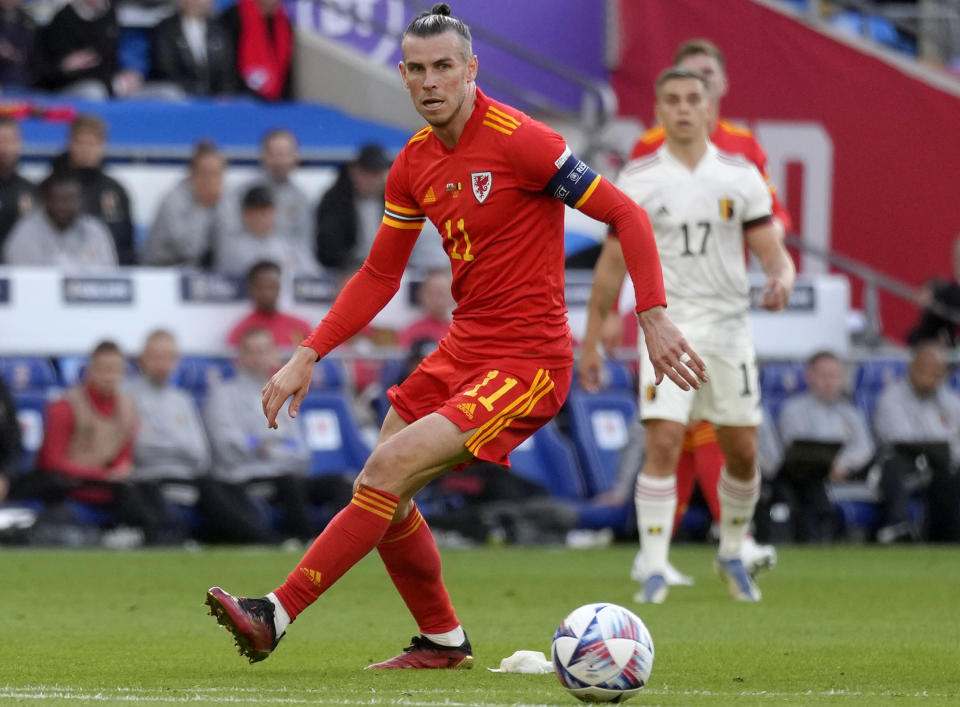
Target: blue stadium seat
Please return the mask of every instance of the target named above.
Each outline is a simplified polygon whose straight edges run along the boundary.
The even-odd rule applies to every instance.
[[[949,384],[952,389],[960,394],[960,365],[953,370],[953,371],[949,379]]]
[[[571,433],[586,483],[588,495],[592,496],[608,490],[614,486],[617,474],[620,452],[627,440],[630,427],[637,415],[636,396],[631,392],[620,390],[606,390],[591,394],[577,389],[572,389],[567,400],[567,406]]]
[[[875,358],[862,361],[854,374],[853,397],[854,404],[866,415],[868,422],[872,419],[873,410],[877,398],[887,384],[904,376],[907,368],[907,360],[900,358]]]
[[[784,401],[791,395],[806,390],[806,382],[804,376],[805,363],[798,361],[768,361],[761,365],[759,375],[762,402],[774,421],[778,420],[779,412]]]
[[[511,470],[516,474],[549,490],[552,496],[570,500],[577,500],[585,497],[585,485],[581,475],[575,452],[569,441],[565,439],[551,420],[510,453]]]
[[[343,394],[332,392],[310,392],[302,403],[299,415],[308,448],[311,454],[310,475],[355,471],[361,469],[371,451],[361,437],[358,426],[353,416],[348,399]]]
[[[348,378],[347,367],[341,359],[326,357],[316,363],[312,374],[311,385],[311,390],[340,391],[347,389]]]
[[[211,383],[221,380],[227,380],[235,376],[235,370],[231,359],[219,357],[184,356],[172,377],[172,383],[196,395],[200,396],[204,394]]]
[[[604,389],[629,391],[636,395],[637,389],[637,382],[632,370],[628,364],[613,359],[605,358],[605,368],[602,374],[602,386]],[[579,380],[577,371],[575,366],[573,374],[571,386],[579,386]]]
[[[47,402],[47,396],[44,392],[32,391],[13,391],[14,401],[17,407],[17,417],[21,434],[22,450],[20,467],[23,472],[31,470],[43,440],[44,430],[45,410]]]
[[[57,386],[58,381],[56,371],[51,360],[45,357],[15,356],[0,357],[0,376],[12,391],[25,390],[42,390]]]

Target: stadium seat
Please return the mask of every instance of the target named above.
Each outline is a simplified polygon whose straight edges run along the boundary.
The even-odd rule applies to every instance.
[[[510,453],[511,470],[516,474],[549,490],[553,497],[571,500],[583,499],[585,495],[585,485],[581,475],[575,452],[569,441],[565,439],[551,420]]]
[[[233,377],[235,373],[232,361],[227,358],[191,356],[184,356],[172,377],[172,383],[198,396],[202,396],[206,391],[210,383],[221,380],[227,380]]]
[[[333,392],[310,392],[302,402],[299,416],[311,456],[309,474],[316,475],[356,471],[362,468],[371,451],[361,437],[359,429],[351,410],[349,401],[344,395]]]
[[[953,371],[949,379],[949,384],[952,389],[960,394],[960,365],[953,370]]]
[[[567,405],[571,433],[586,483],[588,495],[592,496],[608,490],[614,486],[617,475],[620,451],[627,441],[629,429],[637,414],[636,396],[631,392],[620,390],[606,390],[591,394],[581,390],[573,389],[568,396]]]
[[[346,389],[348,380],[347,368],[341,359],[325,357],[319,361],[315,365],[311,381],[311,390],[341,391]]]
[[[0,376],[12,391],[25,390],[44,390],[48,388],[57,386],[58,381],[56,371],[50,359],[45,357],[13,356],[9,357],[0,357]]]
[[[17,417],[21,434],[22,449],[20,467],[23,472],[30,471],[33,467],[35,459],[43,440],[44,430],[44,417],[47,400],[47,396],[44,392],[32,391],[14,391],[13,395],[17,410]]]
[[[628,364],[615,360],[607,358],[605,361],[605,367],[602,376],[601,384],[604,389],[629,391],[636,395],[637,386],[637,382],[633,372]],[[577,371],[575,366],[571,386],[579,386],[579,380]]]
[[[853,397],[853,402],[864,414],[867,418],[868,422],[872,420],[872,414],[877,398],[887,384],[902,377],[906,374],[907,360],[899,358],[875,358],[862,361],[854,374]]]
[[[769,361],[761,364],[759,378],[763,404],[774,421],[778,420],[779,411],[784,401],[791,395],[806,390],[806,382],[804,376],[805,363],[798,361]]]

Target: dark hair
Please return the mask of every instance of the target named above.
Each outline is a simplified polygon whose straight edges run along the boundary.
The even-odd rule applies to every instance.
[[[189,160],[189,167],[191,171],[195,170],[199,162],[205,157],[212,156],[223,158],[223,155],[213,142],[207,140],[203,140],[196,143],[192,154]]]
[[[113,340],[101,340],[94,348],[91,353],[90,358],[92,359],[102,354],[114,354],[123,356],[123,353],[118,345]]]
[[[473,53],[472,48],[472,36],[468,25],[461,20],[452,16],[450,6],[446,3],[435,3],[429,11],[422,12],[413,19],[404,32],[403,37],[411,36],[423,38],[439,35],[451,30],[460,36],[463,49],[463,54],[465,61],[470,59]]]
[[[39,188],[40,193],[43,198],[49,197],[51,191],[55,187],[65,184],[74,184],[80,190],[80,183],[79,179],[73,170],[67,169],[54,171],[49,175],[40,183]]]
[[[684,69],[672,66],[663,70],[658,76],[655,82],[655,94],[659,96],[663,85],[669,80],[680,79],[694,79],[700,82],[706,91],[708,88],[707,80],[702,74],[688,69]]]
[[[253,208],[274,207],[275,203],[274,197],[269,187],[259,184],[249,188],[243,195],[241,204],[243,209]]]
[[[13,127],[19,129],[19,122],[10,116],[8,115],[0,115],[0,127]]]
[[[105,140],[107,131],[106,123],[98,116],[90,114],[81,114],[74,119],[71,124],[69,130],[69,137],[73,139],[79,132],[88,131],[95,133],[100,140]]]
[[[253,264],[247,271],[245,279],[248,285],[252,283],[253,281],[260,273],[268,271],[273,271],[279,274],[282,272],[280,265],[273,261],[267,260],[260,260]]]
[[[702,54],[710,56],[716,59],[721,69],[725,72],[725,59],[723,54],[719,47],[710,40],[703,38],[695,38],[683,42],[678,47],[673,58],[673,64],[676,65],[688,57]]]

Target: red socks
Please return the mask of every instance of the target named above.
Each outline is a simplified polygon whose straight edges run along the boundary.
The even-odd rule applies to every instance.
[[[375,547],[389,527],[398,503],[398,498],[391,494],[361,485],[348,505],[335,516],[311,546],[283,584],[274,592],[292,620],[332,585],[348,570]],[[437,574],[439,578],[439,559],[437,559]],[[437,553],[434,545],[433,554]]]
[[[416,621],[421,633],[435,634],[450,631],[460,625],[442,580],[440,558],[432,533],[415,505],[410,514],[401,522],[390,527],[376,547],[397,589]]]

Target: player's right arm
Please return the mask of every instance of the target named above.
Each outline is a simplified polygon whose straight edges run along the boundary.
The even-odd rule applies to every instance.
[[[290,417],[296,418],[300,404],[308,391],[313,365],[321,358],[364,328],[398,291],[404,270],[426,218],[423,212],[404,187],[406,180],[406,162],[401,154],[388,176],[384,217],[364,264],[345,286],[322,321],[295,351],[292,357],[268,382],[262,392],[262,405],[269,427],[277,428],[276,417],[285,400],[292,395],[293,399],[288,409]]]

